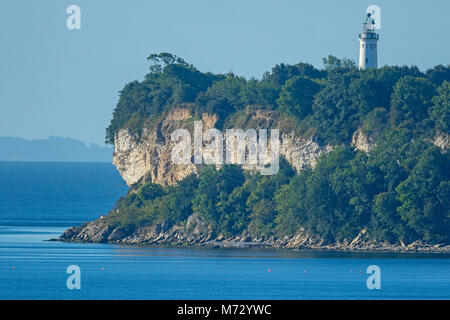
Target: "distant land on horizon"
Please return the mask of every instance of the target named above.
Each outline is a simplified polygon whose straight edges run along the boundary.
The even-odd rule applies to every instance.
[[[17,137],[0,137],[0,161],[29,161],[84,162],[112,162],[113,148],[100,146],[96,144],[88,144],[82,141],[66,137],[61,137],[51,136],[46,139],[36,139],[30,140]]]

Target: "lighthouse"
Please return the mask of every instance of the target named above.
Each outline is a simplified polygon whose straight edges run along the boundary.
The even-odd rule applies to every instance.
[[[363,23],[363,33],[359,34],[360,49],[359,62],[359,69],[376,68],[378,67],[377,58],[377,42],[379,39],[379,35],[375,31],[375,22],[371,16],[371,14],[367,12],[367,16]]]

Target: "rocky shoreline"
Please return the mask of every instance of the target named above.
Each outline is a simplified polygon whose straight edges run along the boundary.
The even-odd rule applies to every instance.
[[[412,253],[450,253],[450,245],[440,244],[429,244],[418,241],[408,244],[391,244],[387,242],[377,242],[370,239],[366,230],[362,230],[357,237],[349,241],[330,243],[316,236],[309,235],[301,228],[294,236],[279,238],[272,237],[265,239],[261,237],[252,237],[245,230],[242,234],[232,237],[214,236],[206,222],[198,214],[192,214],[184,224],[169,227],[165,222],[133,230],[110,226],[107,217],[102,217],[90,223],[68,229],[57,239],[53,241],[76,242],[103,243],[130,245],[155,246],[190,247],[231,248],[279,248],[314,251],[375,252]]]

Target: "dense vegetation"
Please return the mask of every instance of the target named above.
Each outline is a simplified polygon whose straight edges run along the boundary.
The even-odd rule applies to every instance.
[[[208,220],[216,234],[233,235],[248,230],[252,235],[264,237],[292,235],[301,227],[313,234],[317,234],[331,241],[352,239],[365,227],[373,238],[394,243],[421,240],[431,243],[450,243],[450,156],[429,142],[437,134],[450,134],[450,66],[438,66],[423,73],[416,67],[385,67],[374,70],[358,70],[352,61],[330,56],[324,60],[324,68],[320,70],[308,64],[277,65],[260,80],[243,78],[233,74],[219,75],[201,72],[178,57],[165,53],[148,57],[152,63],[149,73],[142,82],[129,82],[122,91],[110,125],[107,130],[107,142],[113,143],[115,132],[124,127],[137,134],[145,126],[150,127],[162,119],[174,105],[183,104],[199,116],[202,112],[214,113],[219,116],[218,128],[240,123],[246,111],[260,109],[273,111],[280,127],[287,124],[300,134],[317,136],[322,142],[337,146],[333,151],[321,157],[316,167],[296,173],[283,158],[277,175],[267,176],[245,172],[238,166],[224,166],[219,169],[209,166],[203,167],[198,176],[189,176],[177,185],[163,187],[150,182],[134,186],[128,195],[118,201],[116,210],[109,215],[110,222],[128,229],[164,221],[173,224],[182,222],[195,211]],[[376,148],[367,154],[349,146],[353,134],[358,128],[378,141]]]

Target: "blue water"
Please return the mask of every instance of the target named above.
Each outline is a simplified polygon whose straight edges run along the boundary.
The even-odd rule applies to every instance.
[[[0,162],[0,225],[15,226],[66,226],[77,225],[94,219],[110,211],[119,197],[125,195],[127,191],[126,185],[113,165],[108,163],[81,163],[49,162]]]
[[[44,163],[0,163],[0,299],[450,299],[450,256],[444,255],[318,253],[302,253],[289,250],[221,249],[146,248],[101,244],[84,244],[49,242],[44,240],[58,237],[67,226],[94,219],[112,208],[116,199],[128,190],[114,168],[108,164]],[[368,290],[366,268],[373,263],[381,268],[381,290]],[[69,290],[66,285],[67,275],[66,268],[70,265],[78,265],[81,270],[81,290]]]

